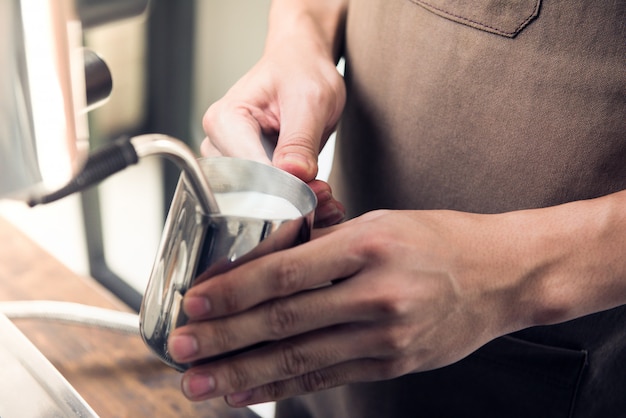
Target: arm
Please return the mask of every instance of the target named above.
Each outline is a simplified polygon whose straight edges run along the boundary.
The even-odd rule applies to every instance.
[[[290,43],[297,39],[298,43],[302,45],[309,44],[311,50],[336,62],[340,56],[343,39],[344,22],[347,9],[347,0],[273,0],[270,9],[268,34],[266,44],[266,51],[269,52],[276,49],[282,49],[286,43]]]
[[[224,395],[235,406],[292,396],[354,382],[381,380],[440,367],[456,362],[494,338],[527,327],[557,323],[626,304],[626,190],[609,196],[547,208],[486,215],[447,211],[377,211],[322,231],[312,242],[256,260],[192,288],[185,296],[184,308],[190,317],[199,321],[174,331],[169,347],[175,359],[189,361],[270,340],[277,342],[241,355],[189,370],[182,380],[186,396],[195,400]],[[302,292],[337,279],[336,284]]]
[[[283,0],[274,0],[270,8],[268,33],[265,50],[265,55],[269,57],[277,57],[274,63],[278,66],[290,67],[286,61],[302,60],[308,68],[314,68],[320,74],[298,80],[298,93],[292,102],[283,106],[278,143],[273,156],[273,163],[306,181],[312,180],[317,173],[317,155],[334,129],[343,109],[345,98],[343,80],[338,77],[336,65],[341,53],[347,4],[347,0],[307,0],[303,1]],[[320,107],[320,104],[325,104],[326,111],[318,115],[313,110]],[[291,71],[310,72],[302,68],[292,68]],[[285,86],[291,90],[294,85]],[[289,95],[296,91],[284,92]],[[286,78],[294,75],[285,74]]]
[[[517,298],[521,307],[528,305],[530,315],[521,326],[554,324],[615,307],[626,303],[626,190],[603,197],[565,204],[551,208],[529,211],[515,212],[505,215],[519,233],[516,253],[521,259],[516,263],[524,267],[519,280],[520,291]]]

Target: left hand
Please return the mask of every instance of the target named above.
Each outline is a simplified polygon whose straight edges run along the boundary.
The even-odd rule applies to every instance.
[[[496,240],[485,219],[498,215],[477,215],[448,211],[377,211],[318,232],[310,242],[254,260],[222,275],[216,276],[191,288],[184,297],[184,309],[193,322],[172,332],[168,348],[175,361],[189,362],[267,341],[273,341],[261,347],[190,369],[183,375],[182,384],[184,395],[195,401],[225,395],[229,405],[240,406],[299,395],[348,383],[389,379],[413,372],[438,368],[460,360],[492,339],[528,324],[520,313],[525,308],[514,303],[518,296],[517,282],[526,272],[507,262],[516,259],[513,253],[517,243]]]
[[[341,116],[346,98],[345,84],[329,51],[317,49],[318,44],[308,34],[297,37],[302,42],[281,42],[278,47],[266,48],[262,58],[219,100],[210,106],[203,118],[203,126],[208,136],[202,143],[201,151],[204,156],[229,156],[254,160],[275,166],[299,178],[310,186],[317,195],[318,203],[315,214],[315,227],[329,226],[341,222],[345,214],[345,207],[334,198],[330,186],[326,182],[316,179],[318,172],[318,155],[335,129]],[[272,149],[271,163],[265,148]]]

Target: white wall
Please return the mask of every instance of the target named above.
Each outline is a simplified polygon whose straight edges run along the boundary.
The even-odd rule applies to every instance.
[[[197,0],[196,36],[194,74],[195,94],[193,100],[192,130],[197,141],[204,137],[201,124],[201,119],[206,109],[215,101],[222,97],[226,92],[258,59],[261,55],[265,38],[270,0]]]

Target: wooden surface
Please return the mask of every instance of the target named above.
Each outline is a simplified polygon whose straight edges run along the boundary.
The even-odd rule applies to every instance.
[[[246,410],[228,408],[222,399],[208,402],[193,403],[187,400],[180,391],[180,374],[162,363],[147,348],[140,337],[92,327],[54,322],[37,319],[17,319],[13,321],[18,327],[65,377],[94,410],[102,417],[204,417],[237,418],[250,416]],[[0,300],[50,300],[76,302],[101,307],[128,311],[127,307],[91,278],[79,277],[35,244],[7,221],[0,217]]]

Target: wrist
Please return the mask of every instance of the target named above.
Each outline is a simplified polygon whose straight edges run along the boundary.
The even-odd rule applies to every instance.
[[[343,30],[347,4],[347,0],[314,0],[310,1],[274,0],[270,9],[269,18],[269,25],[265,48],[265,54],[283,50],[286,45],[296,45],[310,53],[325,56],[336,62],[340,56],[343,39]]]
[[[624,192],[600,198],[569,203],[549,208],[510,213],[513,231],[519,231],[518,244],[522,250],[518,254],[517,297],[521,324],[526,326],[554,324],[615,307],[626,303],[626,264],[624,260],[626,252],[626,218],[624,208],[626,204],[626,196]]]

